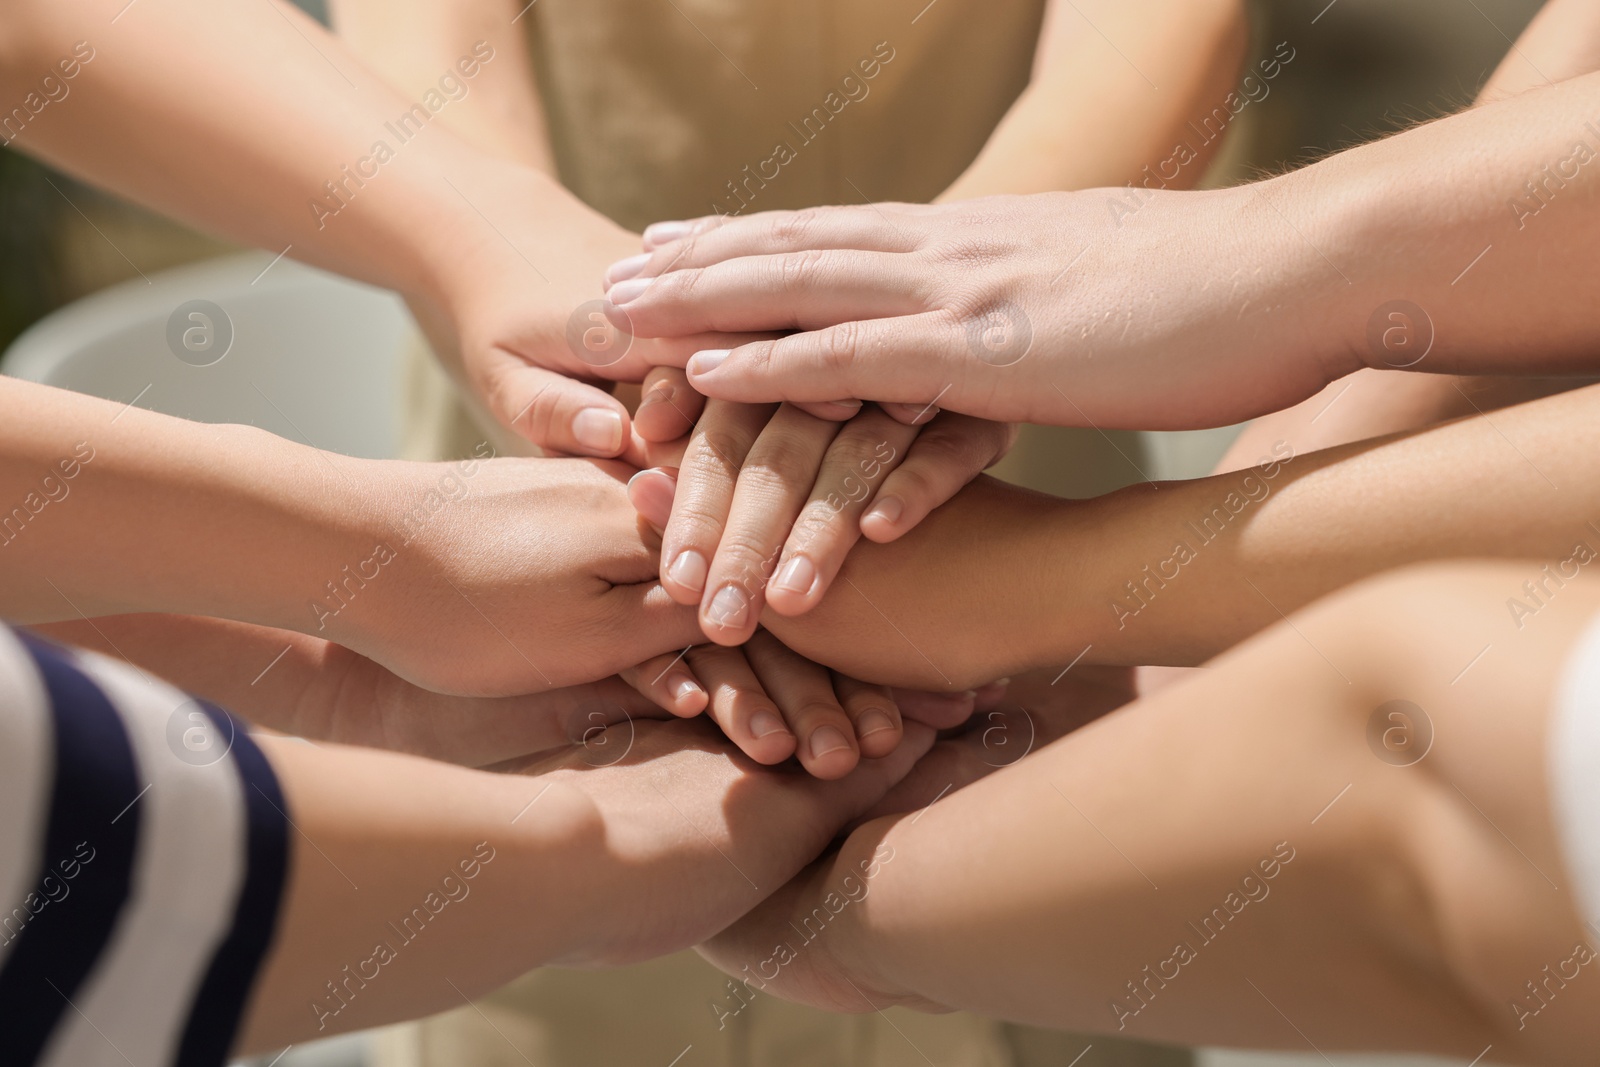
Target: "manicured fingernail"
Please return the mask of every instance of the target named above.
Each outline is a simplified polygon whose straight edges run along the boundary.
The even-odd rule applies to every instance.
[[[849,742],[843,734],[835,727],[826,725],[818,728],[812,733],[810,740],[810,748],[812,756],[820,759],[834,752],[851,748]]]
[[[665,221],[652,224],[644,230],[642,235],[645,245],[653,247],[685,238],[692,233],[693,227],[691,223],[686,221]]]
[[[864,518],[877,520],[892,525],[899,521],[904,511],[904,504],[899,498],[891,496],[878,501]]]
[[[688,361],[687,368],[690,374],[696,375],[707,374],[715,370],[730,355],[730,350],[706,350],[697,353]]]
[[[785,591],[803,595],[810,591],[816,579],[816,568],[808,558],[802,555],[795,555],[783,566],[775,582],[776,587]]]
[[[745,623],[749,610],[748,599],[743,590],[733,585],[723,587],[714,597],[707,613],[709,620],[723,628],[738,628]]]
[[[752,717],[749,724],[751,734],[758,740],[774,733],[787,732],[787,728],[782,720],[775,712],[768,710],[762,710],[755,713]]]
[[[611,286],[606,296],[607,300],[614,305],[623,305],[635,299],[640,295],[654,282],[654,278],[635,278],[623,281]]]
[[[707,565],[703,556],[695,550],[686,550],[678,555],[669,567],[668,574],[675,583],[692,592],[699,593],[703,588],[707,574]]]
[[[884,711],[874,708],[866,711],[861,714],[857,722],[857,732],[859,738],[864,739],[872,735],[888,730],[893,730],[894,724],[890,716]]]
[[[604,277],[605,286],[610,287],[622,281],[634,278],[650,260],[652,254],[647,252],[625,258],[610,265],[606,270]]]
[[[574,439],[587,449],[600,454],[614,454],[621,449],[623,441],[623,424],[621,416],[613,410],[602,408],[585,408],[573,418],[572,431]]]
[[[687,676],[679,676],[671,682],[671,692],[675,701],[685,701],[703,692],[702,688],[691,678]]]

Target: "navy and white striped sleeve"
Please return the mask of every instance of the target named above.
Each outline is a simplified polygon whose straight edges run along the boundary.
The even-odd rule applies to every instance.
[[[61,648],[0,625],[0,1020],[0,1064],[215,1067],[225,1062],[253,983],[272,938],[288,873],[288,814],[275,774],[248,734],[223,712],[111,659]]]

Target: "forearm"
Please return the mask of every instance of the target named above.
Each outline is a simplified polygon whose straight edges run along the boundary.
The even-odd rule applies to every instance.
[[[1451,683],[1485,638],[1507,636],[1501,593],[1528,565],[1422,570],[1352,590],[1239,649],[1190,682],[1111,715],[914,815],[881,820],[858,829],[836,859],[750,930],[711,948],[723,969],[779,982],[778,994],[852,1012],[901,1003],[962,1009],[1038,1025],[1234,1047],[1413,1049],[1470,1057],[1490,1043],[1515,1061],[1573,1060],[1586,1009],[1576,1003],[1521,1031],[1513,1008],[1543,959],[1563,960],[1583,934],[1570,897],[1540,876],[1562,862],[1544,800],[1544,721],[1566,653],[1600,601],[1587,582],[1540,620],[1542,638],[1500,649],[1466,687]],[[1425,727],[1441,739],[1425,761],[1368,733],[1377,708],[1400,692],[1428,710],[1398,721],[1418,747]],[[772,969],[773,940],[790,943],[799,961]],[[812,914],[838,913],[814,940]],[[853,889],[848,907],[824,903]]]
[[[1003,193],[1028,193],[1147,183],[1159,188],[1189,188],[1199,181],[1220,137],[1200,141],[1186,126],[1205,122],[1216,107],[1232,118],[1225,104],[1247,47],[1248,29],[1242,5],[1235,0],[1148,0],[1142,3],[1058,3],[1047,12],[1031,81],[997,128],[976,160],[939,199],[945,201]],[[1180,163],[1170,158],[1179,141],[1194,145]]]
[[[1586,161],[1600,154],[1593,116],[1600,108],[1600,74],[1591,74],[1468,111],[1338,155],[1280,178],[1242,188],[1237,194],[1238,223],[1258,235],[1229,253],[1223,272],[1245,272],[1250,256],[1282,267],[1256,296],[1267,298],[1241,313],[1264,360],[1288,348],[1321,369],[1329,382],[1361,366],[1463,374],[1567,374],[1591,371],[1598,329],[1581,296],[1591,246],[1600,232],[1600,185]]]
[[[258,1051],[320,1036],[431,1013],[464,1002],[568,951],[582,918],[573,887],[590,887],[600,864],[576,844],[583,835],[604,837],[591,805],[571,787],[553,786],[547,795],[540,779],[466,771],[408,757],[343,748],[319,748],[267,738],[261,742],[280,778],[295,829],[291,885],[283,906],[274,949],[258,981],[236,1051]]]
[[[221,7],[189,0],[101,0],[75,5],[19,0],[9,5],[0,38],[0,89],[8,102],[24,99],[47,73],[69,92],[22,127],[4,128],[10,145],[172,217],[211,231],[414,295],[436,295],[448,264],[479,250],[500,255],[502,242],[467,201],[487,160],[429,121],[429,109],[388,89],[333,38],[293,7],[275,2]],[[59,61],[73,58],[77,42],[87,42],[74,77],[63,81]]]
[[[443,91],[453,102],[439,117],[445,126],[478,150],[554,173],[553,157],[524,34],[527,4],[513,0],[479,0],[449,4],[420,0],[391,3],[372,0],[335,0],[330,6],[334,26],[351,51],[394,88],[409,99],[419,99],[429,91]],[[482,59],[480,72],[468,82],[457,75],[457,63],[475,56]]]
[[[214,615],[305,628],[307,601],[317,596],[323,580],[340,577],[342,565],[370,556],[373,539],[365,500],[356,483],[340,479],[338,465],[363,462],[330,456],[248,427],[194,423],[103,400],[12,379],[0,379],[0,406],[7,414],[0,428],[0,573],[0,612],[16,621],[39,622],[138,611]]]
[[[1088,501],[1058,500],[980,479],[904,537],[890,545],[860,544],[846,562],[834,591],[813,612],[793,620],[767,616],[765,622],[790,648],[856,676],[902,686],[959,688],[1081,657],[1083,663],[1193,665],[1201,663],[1312,600],[1364,577],[1414,561],[1442,558],[1532,558],[1575,571],[1575,544],[1600,552],[1600,518],[1590,504],[1600,493],[1600,460],[1586,444],[1600,396],[1593,386],[1408,434],[1300,455],[1286,444],[1254,458],[1258,466],[1194,481],[1144,484]]]

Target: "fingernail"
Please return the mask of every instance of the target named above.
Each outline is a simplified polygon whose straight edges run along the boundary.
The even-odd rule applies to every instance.
[[[617,412],[603,408],[587,408],[580,411],[573,419],[572,428],[573,437],[580,444],[593,452],[610,455],[620,450],[623,442],[623,425],[621,417]]]
[[[690,374],[695,375],[707,374],[715,370],[730,355],[730,350],[706,350],[697,353],[688,361],[687,368]]]
[[[654,278],[635,278],[622,281],[610,287],[605,298],[614,305],[623,305],[633,300],[643,293],[653,282]]]
[[[652,254],[647,252],[625,258],[610,265],[606,270],[603,281],[608,288],[619,282],[633,278],[637,275],[651,259]]]
[[[692,234],[692,223],[685,221],[665,221],[652,224],[645,229],[642,235],[644,243],[648,246],[657,246],[684,238]]]
[[[839,750],[846,750],[850,748],[849,740],[835,727],[826,725],[818,728],[812,733],[810,740],[810,747],[813,757],[819,759]]]
[[[904,511],[904,504],[899,498],[891,496],[877,502],[870,510],[866,516],[867,519],[874,519],[892,525],[898,522]]]
[[[760,739],[775,733],[788,732],[783,720],[774,712],[769,710],[762,710],[755,713],[752,717],[749,724],[750,732],[755,738]]]
[[[723,587],[714,597],[707,614],[710,621],[723,628],[737,628],[743,625],[748,614],[748,599],[743,590],[733,585]]]
[[[676,397],[676,388],[669,381],[660,381],[650,388],[641,399],[639,406],[637,410],[641,411],[648,406],[671,401]]]
[[[668,574],[675,583],[692,592],[699,593],[703,588],[707,574],[707,565],[703,556],[695,550],[686,550],[678,555],[669,567]]]
[[[893,721],[887,713],[879,709],[874,708],[863,712],[857,722],[858,737],[863,739],[874,734],[893,729],[894,725]]]
[[[671,683],[671,690],[673,698],[678,701],[684,701],[704,691],[693,679],[686,676],[680,676]]]
[[[863,405],[862,401],[854,399],[829,402],[828,403],[835,407],[848,411],[855,412],[860,410]]]
[[[808,558],[802,555],[795,555],[783,567],[775,582],[776,587],[785,591],[803,595],[810,591],[816,579],[816,568]]]

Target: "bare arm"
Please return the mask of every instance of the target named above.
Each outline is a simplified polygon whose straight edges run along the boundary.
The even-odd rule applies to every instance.
[[[975,161],[939,199],[945,201],[1004,193],[1026,193],[1128,184],[1186,188],[1198,183],[1217,141],[1166,174],[1157,173],[1188,122],[1203,123],[1216,107],[1233,118],[1224,101],[1243,99],[1242,93],[1230,96],[1249,37],[1243,5],[1237,0],[1144,0],[1135,3],[1099,0],[1070,3],[1053,0],[1047,10],[1029,84],[1008,112]],[[1271,87],[1256,74],[1253,85],[1263,98]]]
[[[429,89],[439,89],[441,78],[451,75],[460,59],[486,43],[494,58],[440,117],[447,127],[469,144],[485,153],[523,163],[554,176],[555,170],[546,125],[523,30],[529,4],[512,0],[472,0],[450,3],[422,0],[381,3],[371,0],[334,0],[329,9],[338,35],[369,68],[404,95],[417,100]]]
[[[1245,429],[1218,466],[1219,471],[1241,469],[1276,440],[1288,440],[1303,452],[1410,429],[1535,398],[1577,383],[1554,380],[1468,377],[1452,374],[1416,375],[1394,370],[1363,369],[1330,384],[1320,393],[1287,410],[1264,416]],[[1600,69],[1600,10],[1586,0],[1549,0],[1513,46],[1478,95],[1477,104],[1489,103]]]
[[[37,623],[132,612],[209,615],[289,629],[342,643],[428,688],[463,695],[490,696],[524,693],[599,679],[687,641],[696,632],[691,613],[671,605],[655,586],[654,538],[641,530],[624,492],[627,468],[578,460],[483,459],[434,464],[365,460],[325,453],[247,427],[198,424],[32,383],[0,380],[0,615]],[[569,532],[581,517],[586,535],[575,542]],[[595,627],[585,635],[573,627],[586,616]]]
[[[1089,501],[1064,501],[980,480],[894,545],[858,545],[833,592],[810,616],[765,621],[789,646],[840,669],[889,684],[957,688],[1082,656],[1085,663],[1194,665],[1211,658],[1304,604],[1357,580],[1406,563],[1439,558],[1535,558],[1551,565],[1529,576],[1548,590],[1600,548],[1592,502],[1600,492],[1600,462],[1587,442],[1600,401],[1600,387],[1593,386],[1407,434],[1300,455],[1284,445],[1258,459],[1262,465],[1194,481],[1140,485]],[[1531,612],[1546,593],[1509,590]]]
[[[1273,627],[1192,680],[1117,712],[913,816],[881,820],[858,829],[839,853],[707,948],[712,960],[753,989],[831,1009],[862,1012],[898,1004],[959,1008],[1029,1023],[1187,1043],[1324,1051],[1343,1049],[1428,1051],[1465,1061],[1486,1052],[1506,1062],[1581,1063],[1595,1042],[1600,988],[1580,978],[1529,992],[1558,966],[1572,979],[1575,948],[1587,943],[1546,800],[1546,721],[1567,650],[1600,605],[1600,589],[1586,579],[1540,616],[1538,634],[1519,634],[1504,616],[1503,597],[1535,564],[1444,566],[1365,584]],[[1403,720],[1383,719],[1382,704],[1401,695],[1423,710]],[[1463,685],[1451,684],[1488,640],[1496,645]]]

